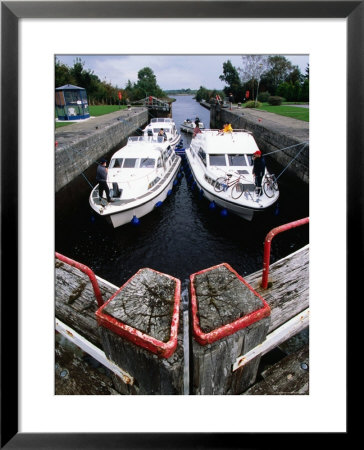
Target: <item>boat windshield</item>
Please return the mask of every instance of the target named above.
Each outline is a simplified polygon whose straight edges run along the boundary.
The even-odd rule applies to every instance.
[[[125,158],[124,161],[123,168],[135,168],[137,163],[137,158]]]
[[[247,166],[247,162],[244,154],[238,154],[234,155],[230,154],[228,155],[229,165],[232,166]]]
[[[226,166],[226,163],[225,154],[219,155],[221,154],[213,155],[215,154],[210,154],[209,156],[209,160],[210,166]]]
[[[115,158],[110,160],[109,168],[121,168],[123,163],[123,158]]]
[[[115,168],[154,168],[155,166],[156,161],[154,158],[150,158],[146,157],[147,158],[113,158],[110,163],[109,167],[110,169]]]
[[[155,164],[155,159],[151,158],[143,158],[142,160],[141,158],[140,166],[138,167],[143,168],[154,168]]]

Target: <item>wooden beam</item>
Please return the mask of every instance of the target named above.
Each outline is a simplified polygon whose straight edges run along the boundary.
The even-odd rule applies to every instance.
[[[106,367],[116,375],[126,384],[133,385],[135,379],[127,373],[106,357],[105,353],[97,347],[90,342],[84,338],[74,330],[59,320],[57,318],[55,321],[55,329],[74,344],[80,348]]]
[[[268,335],[264,341],[244,355],[238,357],[233,365],[233,372],[244,366],[250,361],[254,359],[258,356],[261,356],[265,354],[301,331],[309,325],[309,309],[307,309],[296,316]]]

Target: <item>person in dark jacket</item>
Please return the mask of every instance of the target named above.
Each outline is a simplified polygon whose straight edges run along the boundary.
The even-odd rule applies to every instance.
[[[232,94],[231,92],[229,95],[229,98],[230,110],[232,110],[232,106],[234,99],[233,95]]]
[[[108,203],[112,202],[111,201],[109,188],[107,184],[107,175],[108,169],[106,166],[106,159],[102,159],[99,164],[97,168],[96,177],[96,181],[98,182],[99,186],[99,197],[101,201],[103,194],[105,191],[106,195]]]
[[[262,190],[261,186],[263,177],[265,172],[265,161],[260,150],[258,150],[254,153],[253,158],[253,170],[252,172],[255,178],[255,183],[257,190],[260,195],[262,195]]]

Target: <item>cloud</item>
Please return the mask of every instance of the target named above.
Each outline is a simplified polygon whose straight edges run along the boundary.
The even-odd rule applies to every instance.
[[[76,57],[80,57],[86,70],[92,70],[102,81],[106,81],[121,88],[125,87],[128,81],[137,82],[139,70],[145,67],[150,67],[156,76],[158,85],[165,90],[183,88],[197,89],[201,86],[211,89],[221,89],[226,85],[218,78],[223,72],[223,63],[230,59],[234,67],[239,67],[241,63],[241,55],[159,55],[147,54],[143,55],[57,55],[58,59],[69,66],[73,66]],[[288,55],[287,58],[300,67],[303,74],[309,59],[307,55]]]

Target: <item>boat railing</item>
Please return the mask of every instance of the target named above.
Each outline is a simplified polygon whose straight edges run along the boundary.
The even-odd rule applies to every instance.
[[[155,134],[153,134],[153,136],[144,135],[142,136],[130,136],[128,139],[128,143],[144,142],[151,143],[163,143],[163,136],[159,136],[159,137]]]
[[[162,122],[167,123],[173,122],[173,119],[169,118],[153,118],[150,123]]]
[[[233,131],[233,133],[237,132],[253,134],[252,132],[246,129],[235,129],[234,127]],[[212,129],[204,128],[204,133],[207,132],[220,132],[221,134],[221,130],[219,129]],[[231,134],[232,132],[227,132],[223,134]]]

